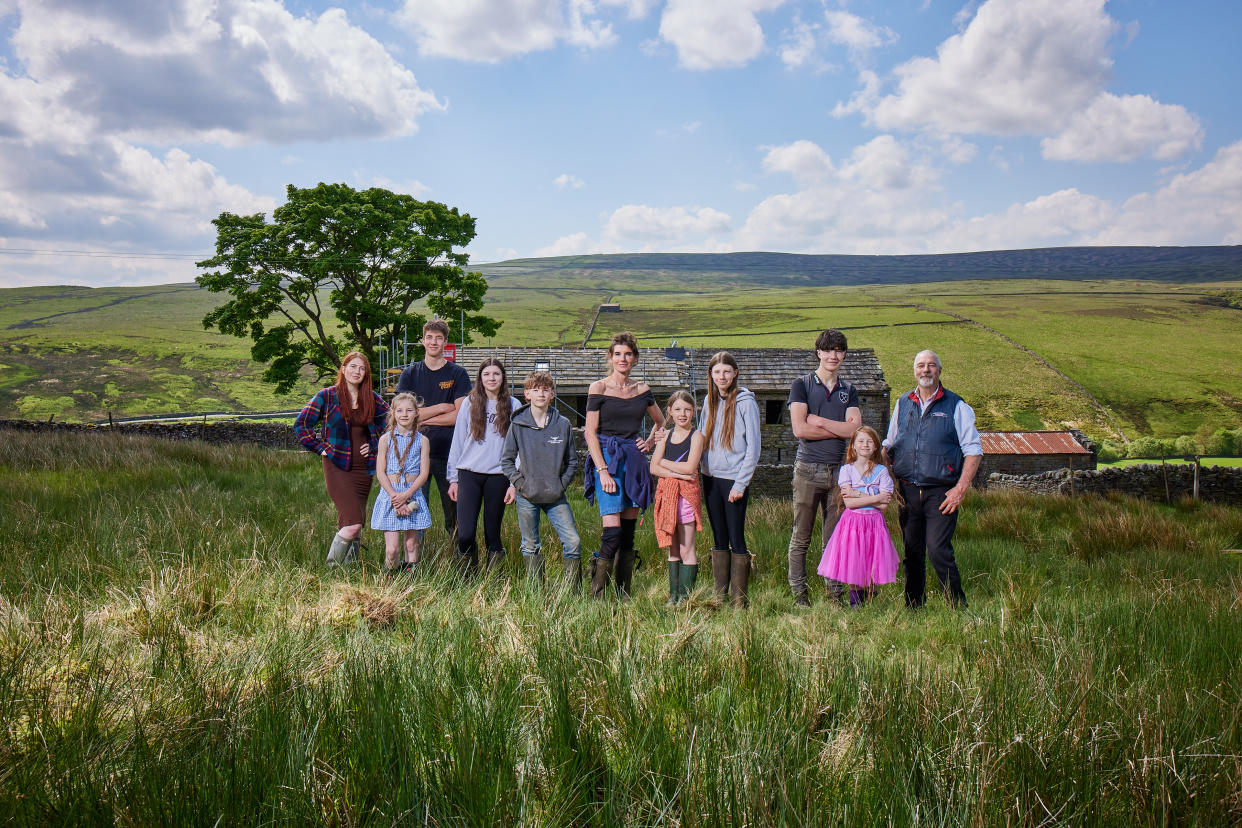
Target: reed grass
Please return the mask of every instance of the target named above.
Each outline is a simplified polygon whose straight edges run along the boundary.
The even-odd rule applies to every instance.
[[[1191,504],[1165,507],[1121,499],[1047,498],[1001,493],[969,497],[959,526],[958,552],[972,609],[905,611],[896,585],[858,612],[839,610],[819,594],[811,612],[793,612],[784,581],[787,505],[756,501],[749,533],[761,565],[747,612],[720,606],[702,580],[687,609],[665,610],[660,556],[645,525],[634,599],[622,605],[529,588],[522,575],[512,514],[504,528],[510,568],[499,577],[464,584],[450,576],[443,532],[428,533],[428,568],[414,580],[388,580],[377,570],[382,544],[374,538],[361,566],[341,574],[321,568],[334,520],[316,464],[299,454],[117,437],[0,433],[0,818],[5,824],[674,825],[1228,825],[1242,821],[1242,561],[1220,550],[1242,546],[1242,510]],[[598,518],[574,501],[587,548],[598,542]],[[550,586],[560,577],[555,539],[545,543]]]

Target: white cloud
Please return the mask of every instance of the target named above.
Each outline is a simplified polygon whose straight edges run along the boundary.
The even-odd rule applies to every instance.
[[[958,135],[940,136],[940,150],[949,162],[956,164],[964,164],[972,160],[976,156],[978,148],[975,144],[965,141]]]
[[[584,181],[576,176],[571,175],[567,173],[563,173],[555,178],[553,182],[556,187],[561,190],[570,189],[581,189],[586,186]]]
[[[69,134],[82,135],[87,129],[139,141],[161,143],[194,140],[232,143],[407,135],[415,131],[422,115],[443,106],[368,33],[350,24],[344,12],[334,8],[316,17],[295,18],[275,0],[224,0],[208,5],[186,0],[164,4],[156,15],[144,4],[76,4],[22,0],[20,23],[11,41],[26,70],[26,78],[5,77],[7,81],[24,80],[40,87],[34,97],[40,110],[68,122],[79,121],[82,127]]]
[[[845,46],[853,62],[857,64],[866,62],[873,50],[896,42],[897,34],[887,27],[875,24],[850,12],[829,10],[824,13],[827,26],[827,38],[830,42]]]
[[[355,171],[354,175],[355,187],[362,189],[371,188],[380,188],[389,190],[396,193],[403,193],[408,194],[418,199],[423,199],[433,191],[431,187],[416,179],[410,179],[399,181],[383,176],[365,175]]]
[[[950,217],[937,200],[939,171],[891,135],[882,135],[855,148],[846,160],[836,164],[817,144],[804,140],[777,147],[765,147],[764,171],[791,175],[797,191],[769,196],[754,207],[731,243],[734,249],[764,249],[797,252],[890,252],[942,228]]]
[[[883,129],[931,128],[945,133],[1044,134],[1056,131],[1067,115],[1085,107],[1109,80],[1112,66],[1108,44],[1117,26],[1104,10],[1104,0],[989,0],[980,7],[964,31],[942,42],[935,58],[917,57],[897,67],[898,92],[870,102],[865,109],[869,121]]]
[[[1102,92],[1086,109],[1075,115],[1064,132],[1057,136],[1044,139],[1041,144],[1044,157],[1056,160],[1099,161],[1128,161],[1149,155],[1160,160],[1172,159],[1200,146],[1202,141],[1202,130],[1197,119],[1181,106],[1162,104],[1146,95],[1118,96]]]
[[[628,252],[717,252],[729,248],[719,237],[731,230],[731,217],[711,207],[657,207],[630,204],[618,208],[604,218],[598,239],[593,239],[583,231],[560,237],[554,243],[534,251],[533,256],[557,256]]]
[[[657,0],[599,0],[600,5],[606,7],[620,7],[626,9],[627,17],[631,20],[636,20],[644,18],[657,2]]]
[[[681,206],[660,208],[643,205],[626,205],[615,210],[606,223],[604,230],[604,238],[615,243],[636,242],[646,246],[656,242],[681,243],[692,237],[727,232],[730,227],[730,218],[727,214],[709,207],[698,207],[688,208]]]
[[[405,0],[395,19],[414,34],[422,55],[488,63],[495,63],[526,54],[550,49],[562,41],[586,50],[613,45],[618,40],[611,23],[598,16],[602,9],[623,9],[630,20],[646,16],[651,6],[651,0]]]
[[[1105,200],[1071,188],[1035,198],[1028,202],[1012,205],[1002,212],[956,221],[944,228],[927,242],[932,252],[942,252],[1007,249],[1088,244],[1093,235],[1101,230],[1116,214],[1115,208]]]
[[[1168,184],[1151,193],[1143,193],[1130,198],[1123,204],[1118,219],[1096,234],[1094,244],[1168,244],[1185,245],[1208,244],[1242,244],[1242,140],[1220,149],[1212,160],[1199,169],[1175,176]]]
[[[605,252],[598,242],[590,240],[585,232],[576,232],[559,238],[551,244],[538,249],[533,253],[533,257],[550,257],[580,255],[586,255]]]
[[[695,70],[743,66],[762,53],[765,44],[763,30],[757,18],[758,13],[775,9],[783,4],[785,0],[668,0],[660,22],[660,36],[676,48],[682,66]]]
[[[800,15],[795,14],[792,28],[783,33],[779,55],[785,66],[791,69],[809,66],[819,68],[824,64],[818,55],[817,26],[803,21]]]
[[[1178,175],[1153,192],[1140,194],[1120,204],[1076,188],[1066,188],[1014,203],[994,212],[972,216],[963,215],[961,205],[948,200],[940,186],[941,171],[918,153],[919,143],[907,144],[886,134],[854,148],[846,158],[836,162],[810,140],[764,149],[763,169],[770,174],[790,176],[795,188],[760,200],[735,231],[730,216],[711,208],[624,206],[603,217],[597,239],[579,231],[535,252],[533,256],[656,251],[718,252],[742,250],[778,250],[786,252],[884,254],[935,253],[1073,245],[1141,245],[1242,244],[1242,141],[1224,148],[1202,168]]]
[[[848,101],[834,106],[834,117],[860,112],[869,124],[888,130],[924,130],[940,136],[975,134],[1044,136],[1043,155],[1051,160],[1128,161],[1149,155],[1159,159],[1171,159],[1200,146],[1203,134],[1197,119],[1183,107],[1161,103],[1145,95],[1118,96],[1104,91],[1112,76],[1111,44],[1121,27],[1104,10],[1104,0],[988,0],[977,6],[969,4],[960,11],[963,30],[940,44],[935,58],[918,57],[895,67],[896,91],[883,95],[883,81],[872,71],[859,72],[860,88]],[[828,12],[843,23],[834,33],[843,43],[873,48],[884,40],[844,12]],[[962,157],[959,146],[952,154]]]
[[[211,219],[223,211],[238,213],[270,212],[277,203],[229,180],[213,166],[174,145],[182,141],[234,144],[267,141],[397,136],[414,132],[422,115],[442,105],[369,34],[352,25],[340,9],[295,19],[277,0],[172,0],[153,15],[149,4],[19,0],[11,44],[15,60],[0,64],[0,232],[10,247],[20,238],[33,249],[190,250],[200,254],[210,247]],[[77,282],[152,282],[194,276],[192,265],[155,264],[134,260],[89,259],[65,266]],[[52,258],[40,257],[19,264],[6,258],[8,283],[43,279]]]
[[[16,215],[0,208],[0,235],[36,228],[47,231],[47,238],[70,238],[84,244],[105,244],[116,239],[123,228],[125,237],[138,238],[155,247],[190,244],[199,247],[211,231],[210,220],[221,212],[250,213],[274,209],[275,200],[255,196],[245,188],[228,182],[210,163],[194,159],[181,149],[171,149],[162,157],[117,139],[108,139],[56,153],[43,147],[6,143],[0,157],[0,192],[20,194],[25,213]]]

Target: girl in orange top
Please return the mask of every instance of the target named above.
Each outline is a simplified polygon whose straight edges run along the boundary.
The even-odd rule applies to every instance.
[[[669,596],[668,606],[675,606],[685,601],[697,577],[696,532],[701,529],[701,498],[698,468],[705,442],[704,434],[695,428],[696,407],[693,397],[684,390],[678,390],[669,397],[667,413],[674,426],[667,438],[656,445],[650,465],[651,474],[659,479],[655,496],[654,523],[658,546],[668,550]]]

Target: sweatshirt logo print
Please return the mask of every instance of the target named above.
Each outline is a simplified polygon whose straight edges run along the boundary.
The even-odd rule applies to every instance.
[[[550,436],[547,441],[548,445],[556,446],[561,444],[564,440],[559,436]]]

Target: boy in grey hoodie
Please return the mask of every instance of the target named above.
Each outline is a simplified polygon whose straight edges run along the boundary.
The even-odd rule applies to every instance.
[[[540,514],[544,513],[561,540],[564,562],[564,587],[580,590],[580,537],[565,493],[574,476],[577,459],[571,424],[554,408],[555,380],[548,371],[533,371],[526,377],[523,394],[529,403],[514,412],[501,454],[501,469],[516,490],[516,506],[528,581],[537,586],[542,584],[543,574],[539,526]]]

